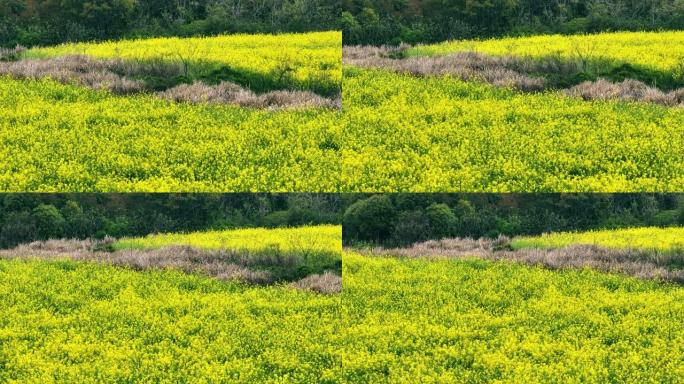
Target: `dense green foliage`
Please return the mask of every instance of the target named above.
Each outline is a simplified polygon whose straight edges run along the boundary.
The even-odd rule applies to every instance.
[[[450,191],[473,192],[596,192],[679,191],[684,188],[684,164],[680,160],[684,149],[684,111],[652,104],[611,101],[588,102],[554,92],[525,93],[476,82],[465,82],[449,76],[414,77],[376,69],[345,68],[344,72],[343,157],[342,183],[346,192],[431,192]]]
[[[677,0],[656,0],[644,1],[622,0],[416,0],[409,1],[397,0],[342,0],[342,22],[346,44],[368,44],[433,42],[446,40],[507,35],[521,35],[545,33],[560,33],[569,34],[610,30],[651,30],[684,28],[684,2]]]
[[[509,236],[534,235],[549,232],[646,226],[662,227],[684,225],[684,196],[676,194],[485,194],[481,195],[463,194],[387,194],[383,195],[347,195],[344,200],[343,236],[345,244],[365,243],[369,242],[393,246],[402,246],[425,240],[452,237],[496,237],[501,234]]]
[[[334,29],[339,24],[340,2],[323,0],[268,0],[264,1],[250,0],[98,0],[76,1],[50,0],[3,0],[0,4],[0,46],[13,46],[19,43],[26,46],[49,45],[69,41],[106,40],[128,37],[213,35],[222,33],[297,32]]]
[[[68,261],[44,262],[0,261],[0,382],[69,382],[90,383],[113,382],[274,383],[295,382],[308,383],[333,382],[341,370],[341,353],[334,345],[340,325],[340,297],[303,292],[287,286],[256,287],[173,271],[135,272],[127,269]]]
[[[297,194],[70,194],[0,194],[0,248],[5,248],[28,242],[53,238],[72,238],[137,236],[161,232],[183,232],[210,229],[263,226],[268,227],[294,226],[341,222],[340,199],[334,195]]]
[[[684,375],[684,368],[681,363],[684,353],[684,288],[587,270],[552,271],[504,262],[403,260],[344,254],[343,327],[346,337],[343,352],[344,380],[357,383],[473,383],[496,382],[554,383],[679,383]]]

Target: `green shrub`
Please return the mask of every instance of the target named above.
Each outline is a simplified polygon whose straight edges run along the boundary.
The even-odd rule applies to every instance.
[[[659,212],[655,214],[652,220],[652,225],[660,227],[665,227],[676,226],[679,221],[680,211],[675,209],[673,210],[667,210]]]
[[[265,216],[262,220],[262,224],[264,227],[271,228],[279,227],[287,225],[289,216],[289,211],[285,210],[281,211],[276,211],[269,214]]]
[[[39,234],[39,238],[45,239],[61,237],[64,229],[65,220],[61,213],[54,205],[48,204],[41,204],[33,209],[32,214],[35,220]]]
[[[432,235],[438,237],[446,237],[452,234],[457,222],[457,217],[451,210],[448,205],[441,203],[433,203],[425,209],[425,215],[429,223]]]
[[[432,231],[430,220],[422,211],[415,210],[417,211],[408,211],[399,213],[393,228],[391,243],[392,245],[401,246],[405,246],[428,239],[434,235]]]
[[[370,240],[379,241],[386,240],[391,234],[396,213],[395,209],[388,195],[375,195],[370,198],[358,201],[351,205],[346,211],[343,218],[344,230],[347,235],[349,235],[344,237],[356,240]]]

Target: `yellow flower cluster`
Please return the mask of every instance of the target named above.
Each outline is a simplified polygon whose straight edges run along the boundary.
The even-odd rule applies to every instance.
[[[221,64],[237,71],[255,72],[263,76],[278,76],[286,74],[305,87],[312,83],[321,82],[333,84],[339,89],[342,81],[342,35],[339,31],[298,34],[267,35],[263,34],[240,34],[202,38],[159,38],[135,40],[128,40],[100,43],[75,43],[30,50],[25,54],[29,57],[52,57],[70,54],[80,54],[103,58],[119,58],[136,61],[159,60],[188,63],[194,66]]]
[[[342,245],[342,228],[338,225],[318,225],[301,227],[268,229],[264,228],[250,228],[214,231],[208,231],[185,234],[172,233],[168,234],[156,234],[138,238],[126,238],[119,240],[113,245],[114,249],[151,249],[177,245],[186,245],[206,249],[228,249],[256,251],[275,247],[283,251],[312,251],[336,253],[341,253]]]
[[[80,383],[129,382],[180,383],[331,383],[340,375],[341,353],[334,346],[340,321],[339,296],[330,296],[300,291],[283,285],[258,287],[172,271],[153,271],[142,273],[115,267],[68,261],[0,261],[0,382],[25,383],[76,382]]]
[[[681,359],[684,354],[684,288],[586,270],[553,271],[510,263],[475,260],[404,260],[366,257],[345,252],[343,268],[344,279],[342,328],[345,342],[343,349],[343,381],[353,383],[606,383],[650,383],[679,382],[684,375]]]
[[[418,46],[409,51],[409,55],[441,55],[461,51],[475,51],[495,55],[509,55],[539,58],[548,57],[556,57],[564,59],[576,59],[584,61],[597,60],[606,60],[619,63],[626,63],[656,70],[676,72],[680,78],[684,81],[684,31],[675,31],[671,32],[628,32],[565,36],[557,35],[546,35],[516,38],[517,37],[476,41],[472,40],[446,42],[432,45]]]
[[[210,191],[251,191],[286,192],[307,191],[333,192],[339,189],[340,163],[338,151],[340,137],[339,112],[326,109],[275,111],[256,110],[222,105],[197,105],[169,102],[145,95],[121,97],[72,85],[63,85],[47,79],[20,81],[0,77],[0,191],[96,191],[113,192],[180,191],[187,192]]]
[[[684,164],[681,160],[684,147],[684,110],[650,104],[609,101],[589,102],[551,92],[527,94],[475,82],[465,82],[449,77],[436,76],[419,78],[378,70],[345,68],[342,160],[342,184],[345,192],[395,191],[414,192],[447,191],[476,192],[538,191],[577,192],[677,191],[684,190]]]
[[[664,252],[675,251],[680,252],[684,251],[684,227],[659,228],[640,227],[635,228],[581,232],[551,233],[533,237],[522,237],[512,240],[512,246],[517,249],[524,248],[558,248],[574,244],[593,245],[610,248],[654,250]]]

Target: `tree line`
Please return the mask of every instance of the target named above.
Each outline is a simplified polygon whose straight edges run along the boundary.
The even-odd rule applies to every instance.
[[[348,245],[361,244],[378,244],[388,246],[405,246],[421,241],[451,237],[492,238],[499,236],[536,235],[548,232],[619,228],[643,226],[658,226],[663,227],[684,225],[684,194],[377,194],[373,195],[346,195],[343,200],[343,242]]]
[[[482,38],[506,35],[524,35],[546,33],[574,34],[604,31],[676,29],[684,28],[684,1],[679,0],[387,0],[343,0],[342,22],[345,44],[388,44],[434,42],[455,39]]]
[[[202,230],[247,227],[277,227],[316,224],[341,224],[341,201],[338,196],[325,194],[6,194],[0,196],[0,248],[6,248],[36,240],[45,240],[53,238],[71,238],[76,239],[131,236],[140,236],[152,233],[171,232],[184,232]]]
[[[110,40],[128,37],[212,35],[223,33],[264,33],[299,32],[338,29],[341,10],[339,1],[325,0],[1,0],[0,5],[0,46],[12,47],[18,44],[23,46],[46,45],[75,41]]]
[[[72,41],[108,40],[129,37],[213,35],[223,33],[275,33],[343,29],[345,44],[389,44],[429,42],[457,39],[547,33],[562,33],[566,34],[618,30],[684,29],[684,0],[391,0],[2,0],[0,4],[0,45],[4,47],[46,45]]]

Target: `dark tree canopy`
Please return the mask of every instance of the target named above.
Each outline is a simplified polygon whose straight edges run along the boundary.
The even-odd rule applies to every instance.
[[[343,235],[345,244],[371,243],[393,246],[402,246],[425,240],[453,237],[487,237],[527,235],[535,235],[547,232],[618,228],[640,226],[671,226],[684,225],[684,195],[672,194],[389,194],[385,195],[347,195],[344,201]]]
[[[106,40],[126,37],[211,35],[220,33],[291,32],[343,29],[345,44],[387,44],[431,42],[455,39],[545,33],[575,33],[620,30],[684,29],[684,1],[680,0],[358,0],[1,0],[0,5],[0,46],[49,45],[67,41]]]
[[[22,243],[53,238],[95,238],[145,235],[160,232],[183,232],[200,230],[259,226],[270,227],[295,226],[313,224],[340,224],[342,218],[340,198],[336,195],[326,194],[6,194],[0,196],[0,248],[11,247]]]
[[[172,35],[185,36],[243,32],[248,33],[262,32],[267,33],[331,30],[338,28],[339,17],[341,10],[339,2],[330,0],[29,0],[1,0],[0,5],[0,46],[10,47],[18,44],[26,46],[47,45],[70,41],[111,40],[126,37],[139,37]]]
[[[575,33],[620,30],[684,29],[684,1],[680,0],[468,0],[343,0],[342,26],[346,44],[386,44],[432,42],[454,39],[476,38],[507,35],[520,35],[544,33]]]

